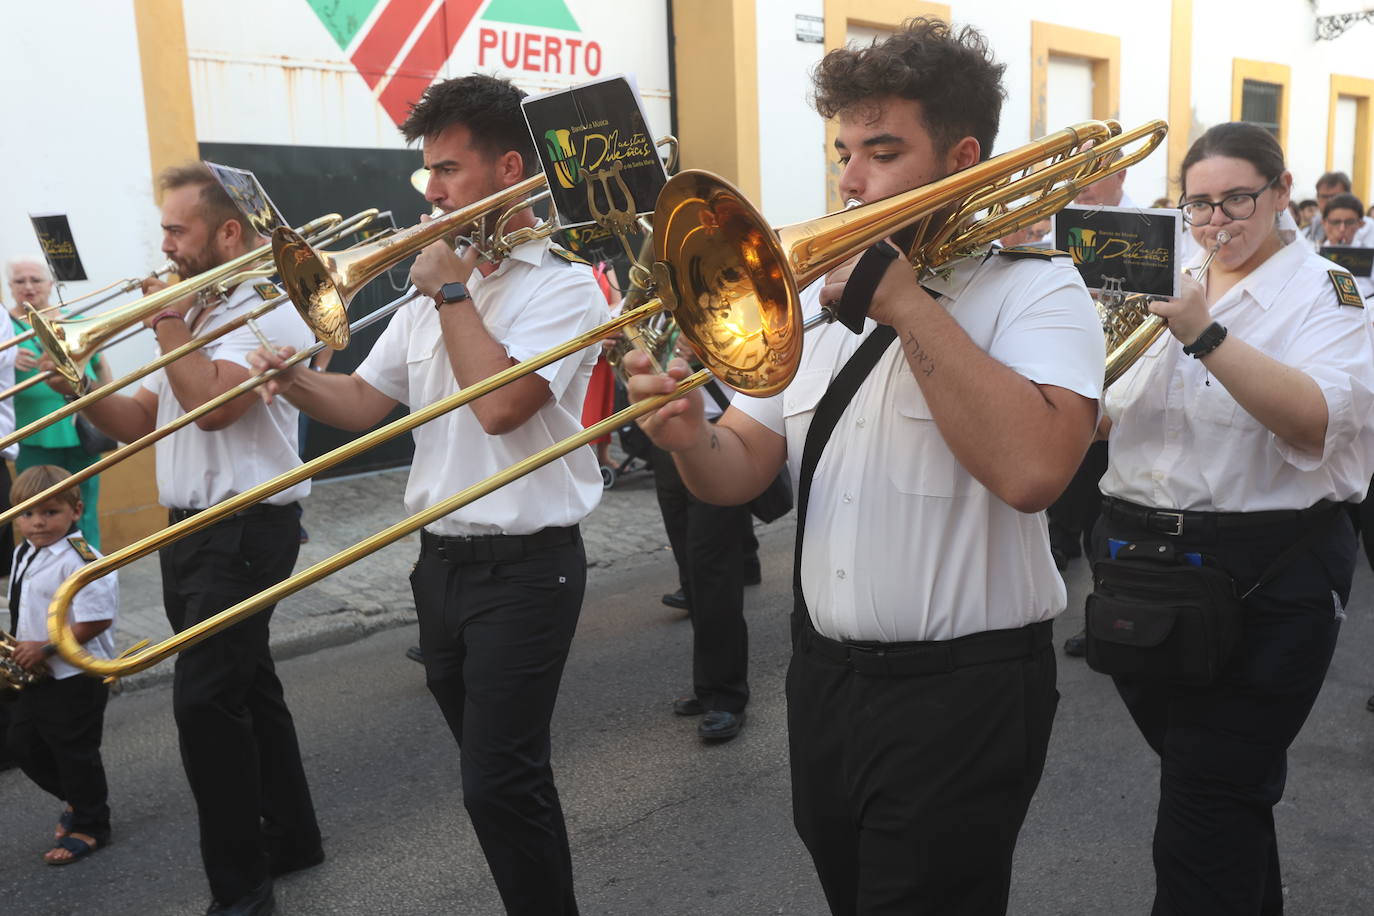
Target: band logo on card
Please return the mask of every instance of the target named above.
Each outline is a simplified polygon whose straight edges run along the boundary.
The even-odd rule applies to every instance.
[[[1054,247],[1068,252],[1089,289],[1118,289],[1127,293],[1140,293],[1163,297],[1177,296],[1180,270],[1177,258],[1181,236],[1181,214],[1176,210],[1068,206],[1055,216]]]
[[[1374,272],[1374,248],[1360,248],[1345,246],[1322,246],[1319,251],[1322,256],[1349,271],[1354,277],[1370,277]]]
[[[652,212],[659,192],[666,182],[666,173],[658,156],[637,93],[627,77],[618,76],[523,100],[522,106],[546,176],[560,226],[567,228],[607,222],[616,211],[632,215]]]
[[[55,280],[59,282],[73,282],[87,280],[87,275],[76,247],[67,214],[31,214],[30,218],[41,249]]]
[[[248,221],[253,231],[260,236],[270,236],[275,228],[286,224],[282,216],[255,175],[250,171],[204,161],[205,165],[223,188]]]

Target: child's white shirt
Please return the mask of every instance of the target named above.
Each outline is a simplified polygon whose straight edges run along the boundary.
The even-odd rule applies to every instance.
[[[48,642],[47,612],[54,593],[63,581],[100,554],[87,544],[78,530],[46,547],[36,548],[26,540],[16,547],[12,566],[10,596],[12,603],[15,582],[22,580],[16,640]],[[110,620],[112,625],[85,644],[85,648],[96,658],[109,659],[114,657],[113,634],[118,605],[117,573],[113,572],[92,582],[76,594],[70,617],[71,623]],[[54,656],[47,661],[53,677],[61,679],[80,674],[80,670]]]

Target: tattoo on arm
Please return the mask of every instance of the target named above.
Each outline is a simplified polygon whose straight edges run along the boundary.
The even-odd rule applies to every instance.
[[[935,364],[932,358],[926,353],[912,332],[907,331],[904,342],[904,349],[913,368],[929,376],[933,375],[935,368]]]
[[[719,446],[718,441],[718,435],[714,430],[711,435],[710,442],[710,448],[714,450],[718,450]]]

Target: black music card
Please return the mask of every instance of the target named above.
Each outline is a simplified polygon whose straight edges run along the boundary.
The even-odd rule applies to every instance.
[[[1319,251],[1322,256],[1343,267],[1356,277],[1370,277],[1374,272],[1374,248],[1365,248],[1345,246],[1322,246]]]
[[[30,218],[42,251],[55,280],[59,282],[85,281],[87,277],[74,241],[74,237],[66,214],[31,214]]]
[[[621,226],[635,215],[651,213],[667,176],[656,150],[638,94],[628,78],[620,75],[523,100],[522,107],[542,163],[554,202],[559,226],[566,228],[595,224],[610,226],[619,212]]]
[[[254,174],[250,171],[204,161],[204,163],[248,220],[252,229],[260,236],[270,236],[275,228],[286,225],[285,221]]]
[[[1054,247],[1069,253],[1089,289],[1118,289],[1127,293],[1141,293],[1162,297],[1178,296],[1181,271],[1178,255],[1181,247],[1182,217],[1177,209],[1143,209],[1116,207],[1079,207],[1071,205],[1060,211],[1054,219]]]

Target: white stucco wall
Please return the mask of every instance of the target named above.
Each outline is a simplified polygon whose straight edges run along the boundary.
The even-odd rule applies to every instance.
[[[150,194],[150,164],[138,50],[131,0],[50,0],[42,3],[0,3],[0,34],[7,36],[0,71],[7,114],[0,154],[0,261],[20,253],[38,253],[39,247],[28,217],[30,213],[67,213],[89,281],[66,285],[66,300],[122,277],[141,275],[160,263],[158,218]],[[124,344],[112,354],[115,370],[135,366],[146,346]],[[0,277],[1,296],[10,305],[10,292]]]

